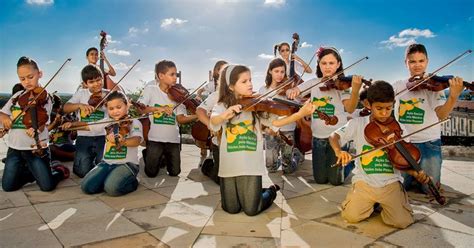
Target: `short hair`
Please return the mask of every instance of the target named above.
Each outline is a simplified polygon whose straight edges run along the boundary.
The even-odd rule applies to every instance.
[[[32,59],[28,57],[24,56],[23,56],[21,57],[20,57],[17,63],[17,68],[21,67],[19,66],[29,65],[33,67],[34,69],[39,70],[39,68],[36,62]]]
[[[158,74],[160,73],[165,74],[169,69],[170,68],[176,68],[176,66],[174,62],[167,60],[163,60],[156,63],[155,68],[155,73]]]
[[[87,49],[86,54],[87,57],[91,51],[96,51],[98,54],[98,49],[95,47],[89,47],[91,48]]]
[[[103,78],[103,76],[101,70],[95,65],[87,65],[82,69],[81,73],[82,81],[86,84],[88,80],[92,80],[101,77],[99,78]]]
[[[405,59],[407,59],[408,55],[410,55],[417,52],[425,54],[425,55],[428,59],[428,56],[427,51],[424,45],[415,43],[408,46],[405,52]]]
[[[385,81],[379,80],[374,82],[373,82],[369,88],[367,90],[367,99],[370,104],[372,104],[376,102],[386,103],[390,102],[394,102],[395,98],[395,94],[392,85]]]
[[[116,99],[120,99],[126,104],[128,104],[128,100],[126,96],[122,93],[118,91],[114,91],[112,92],[107,96],[106,101],[107,102],[109,102]]]

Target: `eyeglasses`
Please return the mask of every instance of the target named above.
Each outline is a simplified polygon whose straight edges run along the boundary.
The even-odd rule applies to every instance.
[[[289,52],[291,50],[287,49],[284,49],[280,50],[280,52]]]

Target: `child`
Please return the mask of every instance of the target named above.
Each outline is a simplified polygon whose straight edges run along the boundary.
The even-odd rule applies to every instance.
[[[399,228],[405,228],[414,222],[411,206],[408,201],[407,195],[401,184],[403,180],[399,170],[393,168],[386,152],[381,149],[372,153],[367,154],[355,160],[356,166],[354,170],[354,175],[352,179],[352,189],[347,195],[346,199],[342,204],[342,217],[347,221],[351,223],[355,223],[363,220],[369,217],[374,210],[374,204],[379,203],[382,208],[381,216],[384,223]],[[341,145],[351,140],[354,140],[357,155],[374,147],[364,139],[364,128],[373,120],[378,121],[382,123],[388,120],[391,116],[394,100],[394,92],[392,86],[388,83],[384,81],[376,81],[369,87],[367,95],[371,115],[364,117],[356,117],[330,135],[329,141],[338,158],[337,162],[343,165],[347,164],[352,158],[348,152],[341,150]],[[408,173],[417,177],[419,181],[426,183],[430,179],[422,172],[418,173],[413,170],[409,170]]]
[[[312,155],[313,175],[316,183],[321,184],[331,183],[333,185],[339,185],[343,183],[343,175],[340,167],[329,167],[336,162],[336,157],[328,141],[329,135],[335,130],[344,125],[347,121],[347,115],[345,112],[352,113],[357,105],[362,79],[360,76],[352,76],[352,92],[349,90],[341,91],[334,89],[323,91],[319,86],[311,88],[311,99],[313,103],[318,106],[317,109],[331,116],[336,116],[339,122],[335,125],[326,125],[324,120],[319,119],[318,113],[313,113],[311,126],[313,138]],[[301,91],[305,90],[314,84],[331,77],[343,70],[342,60],[340,55],[336,48],[330,47],[321,47],[317,55],[318,59],[317,64],[317,79],[308,80],[296,87],[287,91],[288,98],[292,99],[299,95]]]
[[[100,94],[103,98],[107,93],[108,91],[102,88],[103,84],[103,75],[99,68],[93,65],[87,65],[82,69],[81,74],[83,83],[87,89],[79,89],[64,106],[64,113],[70,113],[76,111],[80,112],[78,114],[80,122],[92,122],[99,121],[105,118],[105,106],[103,105],[97,108],[88,104],[89,100],[93,94],[95,95]],[[78,177],[82,178],[97,164],[102,160],[103,150],[105,142],[105,130],[93,130],[87,131],[79,130],[76,142],[76,151],[73,166],[73,171]]]
[[[275,56],[276,54],[277,49],[278,50],[280,57],[285,61],[287,70],[286,71],[287,76],[289,76],[290,64],[291,60],[290,59],[290,53],[291,55],[291,59],[295,61],[295,71],[299,76],[303,71],[306,73],[312,73],[312,70],[310,66],[303,60],[298,56],[295,54],[291,54],[290,47],[289,43],[284,42],[283,43],[276,45],[275,44],[274,50]]]
[[[295,147],[288,144],[270,129],[266,129],[267,133],[265,136],[265,160],[266,166],[269,172],[276,172],[281,165],[284,173],[288,174],[294,172],[299,164],[303,162],[304,155]],[[287,79],[286,74],[286,63],[282,59],[278,58],[271,61],[267,70],[265,81],[266,85],[259,89],[259,94],[264,94],[277,87]],[[295,141],[295,133],[296,123],[291,123],[280,128],[280,134],[284,136],[294,143]],[[285,99],[287,98],[277,95],[274,97],[281,97]]]
[[[263,113],[259,115],[253,112],[244,111],[246,107],[238,104],[240,98],[252,95],[252,85],[250,71],[247,67],[240,65],[229,65],[221,73],[218,105],[213,108],[210,121],[211,131],[220,132],[219,155],[220,155],[219,170],[221,198],[223,210],[230,213],[237,213],[243,210],[249,216],[256,215],[270,207],[279,189],[278,184],[262,190],[262,176],[265,172],[263,153],[262,125],[275,129],[275,126],[283,126],[313,112],[315,107],[308,102],[299,112],[285,118],[279,119],[274,115]]]
[[[217,90],[219,86],[219,78],[222,70],[228,63],[224,61],[218,61],[214,67],[214,71],[213,78],[216,85],[213,92],[200,104],[196,110],[196,114],[199,120],[209,128],[210,115],[213,108],[217,103],[218,101],[219,94]],[[211,147],[213,163],[203,163],[201,169],[204,175],[209,177],[218,184],[221,182],[218,176],[219,166],[219,148],[217,138],[214,134],[211,141],[212,142]]]
[[[435,92],[426,89],[413,91],[406,91],[396,96],[395,107],[397,111],[395,116],[400,123],[404,124],[410,134],[428,125],[448,117],[464,87],[462,78],[456,77],[449,80],[450,88],[449,98],[446,98],[444,91]],[[418,147],[421,152],[421,159],[420,166],[429,176],[433,177],[433,184],[440,185],[442,159],[441,153],[440,124],[433,128],[422,131],[412,136],[410,140]],[[405,55],[405,62],[411,77],[418,76],[422,77],[427,76],[426,71],[428,64],[428,58],[426,48],[421,44],[413,44],[407,47]],[[399,81],[394,84],[395,93],[397,94],[407,88],[408,79]],[[404,185],[406,189],[410,188],[412,183],[416,183],[410,175],[404,174]],[[423,192],[428,193],[429,191],[427,185],[418,185]]]
[[[61,98],[55,94],[53,96],[54,101],[53,106],[53,110],[49,119],[53,120],[48,127],[48,129],[50,132],[50,145],[51,157],[52,163],[60,161],[74,161],[74,155],[76,150],[73,141],[76,137],[77,133],[76,131],[64,131],[58,128],[65,120],[71,122],[77,120],[73,112],[65,116],[62,112]]]
[[[37,87],[39,87],[39,80],[42,76],[42,72],[35,61],[27,57],[22,57],[18,60],[17,67],[17,73],[24,90],[15,93],[9,100],[2,109],[0,113],[0,120],[4,128],[9,130],[9,134],[7,138],[8,148],[2,180],[2,187],[4,191],[14,191],[19,189],[25,184],[36,180],[41,191],[50,191],[54,190],[59,181],[69,177],[69,171],[66,167],[59,165],[52,168],[50,166],[49,152],[47,140],[48,134],[48,130],[43,126],[36,129],[32,128],[27,129],[23,123],[23,119],[27,115],[33,114],[33,111],[27,110],[28,106],[20,106],[19,102],[19,98],[25,94],[29,94]],[[48,120],[51,109],[51,99],[48,95],[47,101],[43,107],[46,111]],[[12,124],[12,119],[16,118],[19,114],[23,115]],[[33,137],[36,137],[42,147],[34,147],[38,144]],[[35,153],[34,150],[39,150],[39,153]]]
[[[103,191],[112,196],[120,196],[135,191],[138,186],[137,176],[139,168],[138,163],[138,147],[143,138],[142,133],[142,127],[141,122],[135,119],[129,123],[112,124],[107,128],[110,130],[107,134],[107,140],[104,150],[104,160],[86,174],[81,184],[81,187],[84,193],[89,194],[99,193]],[[128,117],[128,102],[126,96],[119,92],[115,91],[108,96],[105,103],[109,117],[113,120],[119,120]],[[97,129],[104,129],[107,124],[92,125],[88,126],[86,122],[80,122],[76,123],[67,123],[62,126],[65,129],[76,126],[85,126],[85,128],[90,130]],[[120,130],[117,134],[113,129],[115,124],[118,128],[122,126],[124,131]]]
[[[171,100],[167,93],[169,88],[176,84],[177,74],[176,65],[171,61],[164,60],[159,62],[155,65],[155,77],[157,82],[153,85],[147,85],[144,90],[144,93],[138,101],[148,107],[141,110],[142,114],[154,112],[149,118],[151,123],[148,135],[147,150],[145,160],[145,172],[148,177],[156,177],[159,171],[160,158],[164,153],[168,161],[167,171],[170,176],[177,176],[181,173],[180,162],[180,137],[178,124],[184,124],[192,121],[196,119],[195,115],[185,116],[186,112],[184,105],[179,105],[173,110],[177,103]]]

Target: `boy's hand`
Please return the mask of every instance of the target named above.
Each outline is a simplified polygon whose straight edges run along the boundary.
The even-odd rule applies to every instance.
[[[156,111],[161,112],[159,113],[164,113],[169,116],[171,116],[173,113],[173,109],[171,107],[167,106],[163,106],[159,107],[156,107]]]
[[[299,89],[300,88],[295,87],[291,89],[288,89],[286,92],[286,94],[287,98],[291,100],[295,99],[301,92]]]
[[[71,122],[66,122],[60,126],[60,129],[65,130],[70,129],[72,127],[73,123]]]
[[[463,79],[459,77],[456,77],[449,79],[450,91],[450,97],[452,97],[455,99],[457,99],[462,92],[464,88],[463,81]]]
[[[362,81],[363,77],[359,75],[353,75],[352,78],[352,87],[353,91],[354,89],[358,92],[361,87],[362,83]]]
[[[341,165],[344,167],[345,166],[351,161],[352,157],[353,156],[349,153],[345,151],[340,151],[336,153],[336,155],[337,159],[336,164]]]
[[[412,176],[419,182],[423,184],[427,184],[429,182],[430,178],[429,176],[425,174],[423,170],[418,171],[412,170],[407,170],[406,173]]]
[[[27,129],[25,131],[26,133],[29,137],[34,138],[35,132],[36,131],[32,128]]]
[[[80,108],[81,113],[85,114],[85,116],[88,116],[93,113],[94,109],[94,107],[86,104],[80,104],[79,108]]]
[[[111,144],[117,145],[115,141],[115,139],[116,135],[112,132],[110,133],[106,136],[108,142],[113,143]],[[118,139],[118,141],[121,145],[124,141],[124,139],[122,135],[118,134],[117,133]]]
[[[242,106],[238,104],[236,105],[230,106],[226,111],[221,114],[222,118],[226,120],[228,120],[232,118],[237,115],[237,114],[241,112]]]
[[[305,103],[303,107],[297,112],[303,115],[301,116],[304,116],[311,115],[316,109],[315,105],[313,105],[309,98]]]
[[[9,116],[5,115],[0,115],[0,120],[3,125],[4,129],[7,130],[11,129],[12,125],[12,121]]]

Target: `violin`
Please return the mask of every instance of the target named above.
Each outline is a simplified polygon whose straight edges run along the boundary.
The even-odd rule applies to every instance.
[[[103,88],[108,89],[112,89],[116,85],[114,81],[111,79],[110,78],[106,72],[105,74],[105,69],[104,60],[101,55],[101,57],[99,61],[99,66],[104,76],[103,80],[104,80],[103,84]],[[102,54],[106,47],[108,42],[107,41],[106,37],[107,33],[103,31],[101,31],[100,34],[101,38],[100,43],[100,54]]]
[[[421,168],[419,164],[421,157],[421,153],[418,148],[411,143],[405,142],[402,138],[402,130],[398,122],[393,117],[389,117],[389,119],[383,123],[373,120],[365,127],[364,132],[365,138],[367,142],[375,147],[383,146],[389,144],[395,140],[401,140],[393,145],[388,146],[384,149],[387,153],[390,161],[395,169],[402,170],[414,169],[416,171],[421,171]],[[445,197],[441,195],[431,179],[429,179],[428,185],[429,189],[439,204],[444,205],[446,201]]]
[[[88,101],[88,105],[98,108],[99,105],[102,101],[103,103],[102,91],[100,91],[96,93],[93,93],[90,97]]]
[[[148,140],[148,135],[150,128],[151,123],[149,119],[150,118],[140,118],[139,121],[141,122],[143,131],[143,136],[145,144]],[[133,101],[130,101],[132,105],[133,106],[138,110],[141,112],[142,111],[147,107],[145,104],[138,102],[131,100]]]
[[[130,132],[130,128],[132,121],[131,120],[127,121],[124,121],[119,123],[115,123],[107,126],[105,127],[107,135],[114,133],[115,145],[117,151],[122,151],[122,148],[123,144],[121,144],[120,140],[120,136],[124,137]]]
[[[332,89],[335,89],[341,91],[346,90],[352,87],[352,81],[353,75],[348,76],[344,76],[340,75],[336,80],[332,79],[331,80],[327,80],[324,85],[320,87],[321,92],[322,91],[328,91]],[[368,80],[364,79],[362,79],[362,84],[363,82],[364,87],[368,87],[371,85],[372,79]]]
[[[195,113],[197,108],[201,103],[202,102],[194,98],[192,98],[191,100],[189,91],[183,86],[180,84],[175,84],[169,88],[167,93],[169,98],[173,101],[184,104],[189,111],[193,114]]]
[[[449,88],[449,80],[455,77],[452,75],[436,76],[438,75],[429,75],[429,79],[426,79],[421,76],[414,76],[409,79],[406,85],[407,89],[411,91],[415,91],[425,89],[436,92],[438,92]],[[465,88],[471,91],[474,91],[474,82],[468,83],[470,82],[462,81]]]

